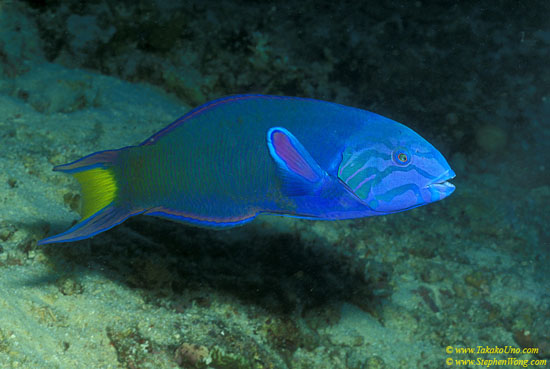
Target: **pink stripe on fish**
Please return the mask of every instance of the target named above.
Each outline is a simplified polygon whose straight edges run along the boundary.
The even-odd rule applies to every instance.
[[[243,223],[247,221],[251,220],[257,215],[257,210],[254,210],[248,214],[232,217],[214,217],[202,216],[195,214],[188,213],[167,208],[161,206],[153,208],[145,212],[144,214],[149,215],[156,216],[154,215],[162,216],[166,216],[176,218],[182,218],[188,221],[194,221],[198,223],[210,223],[222,225],[225,224],[228,226],[235,225],[239,223]]]
[[[356,192],[358,190],[366,183],[370,180],[376,177],[374,176],[376,175],[373,175],[371,176],[367,178],[366,178],[362,181],[354,188],[354,192]]]
[[[352,154],[346,163],[340,167],[339,171],[338,176],[341,177],[343,171],[347,166],[351,164],[354,159],[361,153],[359,152],[355,152],[357,153]]]
[[[365,164],[355,172],[349,177],[344,181],[346,182],[344,183],[349,184],[348,182],[352,179],[359,173],[367,168],[367,164]]]

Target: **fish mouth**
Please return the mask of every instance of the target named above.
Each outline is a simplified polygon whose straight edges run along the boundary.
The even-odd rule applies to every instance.
[[[451,194],[455,190],[455,186],[451,183],[447,181],[453,179],[456,175],[451,169],[445,173],[426,186],[430,191],[433,195],[438,194],[441,199]]]

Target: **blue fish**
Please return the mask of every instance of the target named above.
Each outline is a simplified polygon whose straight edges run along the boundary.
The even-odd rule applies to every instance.
[[[39,244],[74,241],[88,238],[116,226],[131,216],[142,214],[166,218],[198,226],[219,228],[243,225],[262,213],[321,220],[335,220],[357,218],[400,212],[443,199],[452,193],[455,187],[447,181],[456,175],[441,153],[414,131],[399,123],[371,112],[328,102],[305,98],[256,95],[238,95],[211,101],[189,112],[137,146],[94,153],[71,163],[58,166],[53,170],[71,174],[80,182],[82,193],[82,219],[67,231],[41,240]]]

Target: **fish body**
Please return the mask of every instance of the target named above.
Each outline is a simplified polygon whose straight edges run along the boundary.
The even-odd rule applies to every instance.
[[[71,163],[59,166],[55,170],[73,174],[81,184],[83,196],[82,219],[66,232],[43,239],[39,243],[67,242],[87,238],[111,228],[133,215],[142,214],[164,217],[190,224],[215,228],[236,226],[248,222],[261,213],[327,220],[350,219],[398,212],[442,199],[454,191],[454,186],[446,181],[455,175],[444,157],[432,145],[406,126],[371,112],[324,101],[302,98],[256,95],[238,95],[212,101],[189,112],[139,145],[95,153]]]

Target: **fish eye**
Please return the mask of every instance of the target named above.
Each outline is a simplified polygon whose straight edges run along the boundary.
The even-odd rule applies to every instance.
[[[409,164],[411,157],[406,149],[399,149],[394,151],[392,156],[395,163],[402,166],[405,165]]]

